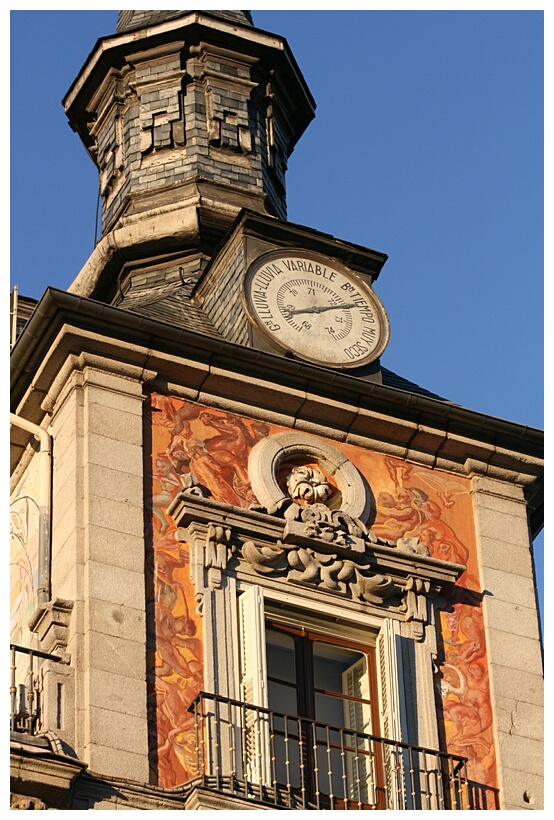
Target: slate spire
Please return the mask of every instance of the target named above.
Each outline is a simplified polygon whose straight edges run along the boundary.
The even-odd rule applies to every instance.
[[[190,13],[189,11],[136,10],[125,10],[119,11],[116,32],[117,34],[137,30],[155,25],[184,16]],[[249,11],[234,11],[230,10],[218,11],[210,11],[205,12],[205,13],[228,21],[250,26],[254,25]]]

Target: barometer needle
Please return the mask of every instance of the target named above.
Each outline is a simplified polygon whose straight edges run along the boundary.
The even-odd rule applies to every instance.
[[[315,305],[297,309],[288,310],[287,313],[288,317],[301,313],[317,313],[315,314],[334,309],[349,309],[357,306],[353,303],[342,303],[344,304],[328,305]]]

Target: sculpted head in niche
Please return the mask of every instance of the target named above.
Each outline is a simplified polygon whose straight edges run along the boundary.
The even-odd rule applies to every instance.
[[[303,502],[307,504],[322,503],[327,503],[333,494],[333,490],[326,477],[321,471],[314,467],[302,466],[294,466],[286,479],[287,490],[291,498],[299,502]]]

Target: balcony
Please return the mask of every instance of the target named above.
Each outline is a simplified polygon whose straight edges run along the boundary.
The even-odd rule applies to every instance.
[[[251,800],[280,809],[307,810],[438,810],[467,809],[472,807],[465,758],[378,737],[343,727],[338,727],[201,692],[190,706],[195,718],[196,746],[196,770],[203,787],[220,793]]]
[[[300,810],[452,810],[478,807],[473,785],[468,781],[465,758],[368,734],[341,726],[336,726],[201,692],[188,709],[194,714],[196,756],[194,777],[176,790],[150,788],[156,800],[187,801],[197,787],[217,798],[212,808],[251,807]],[[73,758],[68,758],[63,744],[46,739],[60,721],[59,681],[45,689],[44,664],[51,661],[58,667],[61,657],[11,644],[11,738],[36,746],[36,753],[54,752],[52,772],[32,771],[35,784],[40,782],[41,796],[48,796],[53,806],[68,807],[66,795],[79,793],[75,779],[86,765]],[[63,765],[65,780],[60,788],[60,769]],[[147,806],[149,798],[143,794],[140,808]],[[47,765],[43,756],[41,766]]]
[[[41,703],[42,683],[40,673],[40,668],[44,660],[56,662],[61,660],[58,656],[16,645],[10,643],[11,667],[10,694],[10,728],[12,732],[24,733],[35,736],[41,729]]]

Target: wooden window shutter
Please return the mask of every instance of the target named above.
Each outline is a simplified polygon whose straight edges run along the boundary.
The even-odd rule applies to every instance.
[[[242,768],[246,780],[260,787],[270,785],[270,762],[269,723],[267,714],[251,707],[268,707],[267,673],[265,639],[264,604],[262,589],[257,586],[252,586],[239,597],[239,619],[241,658],[241,699],[247,706],[242,711]]]

